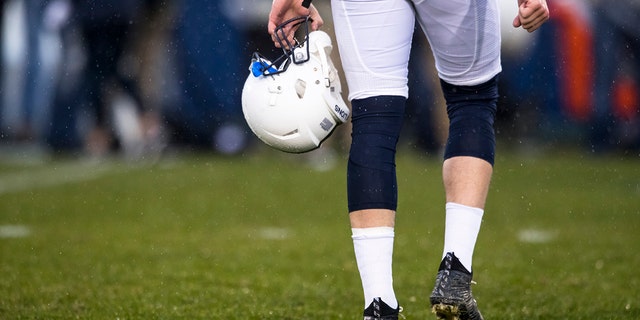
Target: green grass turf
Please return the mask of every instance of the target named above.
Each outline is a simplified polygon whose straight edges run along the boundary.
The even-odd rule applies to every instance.
[[[360,319],[363,305],[361,289],[352,250],[346,208],[344,160],[334,169],[319,173],[303,163],[303,157],[264,152],[244,159],[195,154],[147,165],[110,162],[97,165],[62,159],[41,164],[0,164],[0,229],[6,233],[0,238],[0,319]],[[474,292],[486,319],[640,319],[640,163],[637,159],[591,158],[578,154],[528,156],[499,156],[474,261],[475,281]],[[400,153],[398,163],[400,196],[394,267],[396,291],[407,319],[432,319],[427,302],[441,253],[444,221],[440,161]],[[31,234],[21,237],[8,237],[7,226],[25,226]]]

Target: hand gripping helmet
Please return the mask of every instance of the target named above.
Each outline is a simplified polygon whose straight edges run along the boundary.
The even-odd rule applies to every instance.
[[[350,112],[341,96],[341,86],[337,71],[330,58],[332,47],[331,38],[322,31],[307,32],[304,43],[293,45],[278,35],[281,25],[276,31],[276,36],[284,49],[285,54],[272,63],[255,52],[249,69],[251,72],[244,85],[242,96],[242,107],[244,116],[249,126],[258,138],[271,147],[285,152],[301,153],[316,149],[334,130],[340,124],[346,122]],[[305,25],[309,17],[302,17],[291,20],[304,19]],[[280,66],[275,65],[282,60]]]

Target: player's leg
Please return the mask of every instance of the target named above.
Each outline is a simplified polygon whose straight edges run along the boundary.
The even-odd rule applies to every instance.
[[[443,179],[446,197],[446,216],[445,239],[443,254],[443,258],[450,252],[454,252],[466,270],[472,271],[472,258],[476,240],[479,232],[493,167],[495,148],[495,135],[493,126],[497,106],[498,90],[496,77],[483,84],[472,86],[456,86],[442,82],[442,87],[447,103],[447,110],[450,121],[449,134],[445,151],[445,159],[443,165]]]
[[[462,319],[483,319],[471,294],[470,284],[472,276],[472,257],[479,231],[492,172],[495,149],[495,134],[493,128],[497,97],[497,83],[496,76],[500,71],[500,34],[497,4],[495,0],[468,1],[456,0],[433,0],[416,3],[419,20],[429,39],[432,48],[446,101],[450,125],[443,167],[443,178],[446,195],[446,222],[443,258],[430,300],[438,317],[445,319],[456,316]]]
[[[395,165],[395,152],[408,92],[407,81],[409,51],[414,24],[413,10],[408,2],[395,0],[357,1],[332,0],[333,16],[343,67],[349,88],[349,98],[352,102],[352,142],[347,173],[350,219],[353,232],[354,248],[365,296],[365,319],[373,319],[374,311],[380,308],[380,315],[396,319],[398,306],[392,284],[392,260],[397,192]]]
[[[397,187],[395,165],[395,151],[404,112],[405,98],[401,96],[379,96],[379,97],[352,100],[352,140],[348,162],[347,179],[348,200],[354,250],[363,288],[365,300],[365,320],[376,308],[375,303],[385,303],[389,309],[383,315],[397,315],[398,303],[393,288],[392,265],[394,234],[395,212],[397,205]]]
[[[484,84],[466,87],[443,84],[450,121],[449,136],[445,152],[445,160],[443,164],[443,179],[445,187],[446,199],[445,240],[442,261],[439,268],[435,286],[430,298],[434,311],[440,319],[483,319],[471,292],[472,266],[472,258],[484,211],[484,206],[492,173],[495,145],[493,122],[495,116],[497,96],[497,79],[495,78]],[[461,101],[456,101],[455,96],[467,96]],[[475,93],[460,94],[467,90]]]

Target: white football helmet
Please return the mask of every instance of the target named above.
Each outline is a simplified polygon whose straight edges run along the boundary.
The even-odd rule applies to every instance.
[[[250,68],[251,72],[245,83],[242,94],[242,107],[244,116],[249,126],[256,136],[268,145],[279,150],[292,153],[303,153],[317,148],[334,130],[340,124],[346,122],[350,112],[341,96],[341,86],[338,73],[330,58],[332,47],[331,39],[325,32],[319,31],[308,32],[305,40],[300,46],[281,42],[283,47],[293,48],[284,50],[285,54],[273,63],[255,52]],[[279,61],[284,61],[278,66],[274,65]],[[309,17],[303,17],[306,23]]]

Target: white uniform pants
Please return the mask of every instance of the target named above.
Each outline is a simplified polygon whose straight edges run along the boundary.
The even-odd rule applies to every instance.
[[[433,52],[439,77],[450,84],[467,86],[481,84],[491,79],[501,71],[500,58],[500,35],[499,16],[497,0],[332,0],[332,8],[335,30],[344,72],[349,88],[349,100],[385,95],[408,96],[408,63],[415,20],[419,23],[426,34]]]

